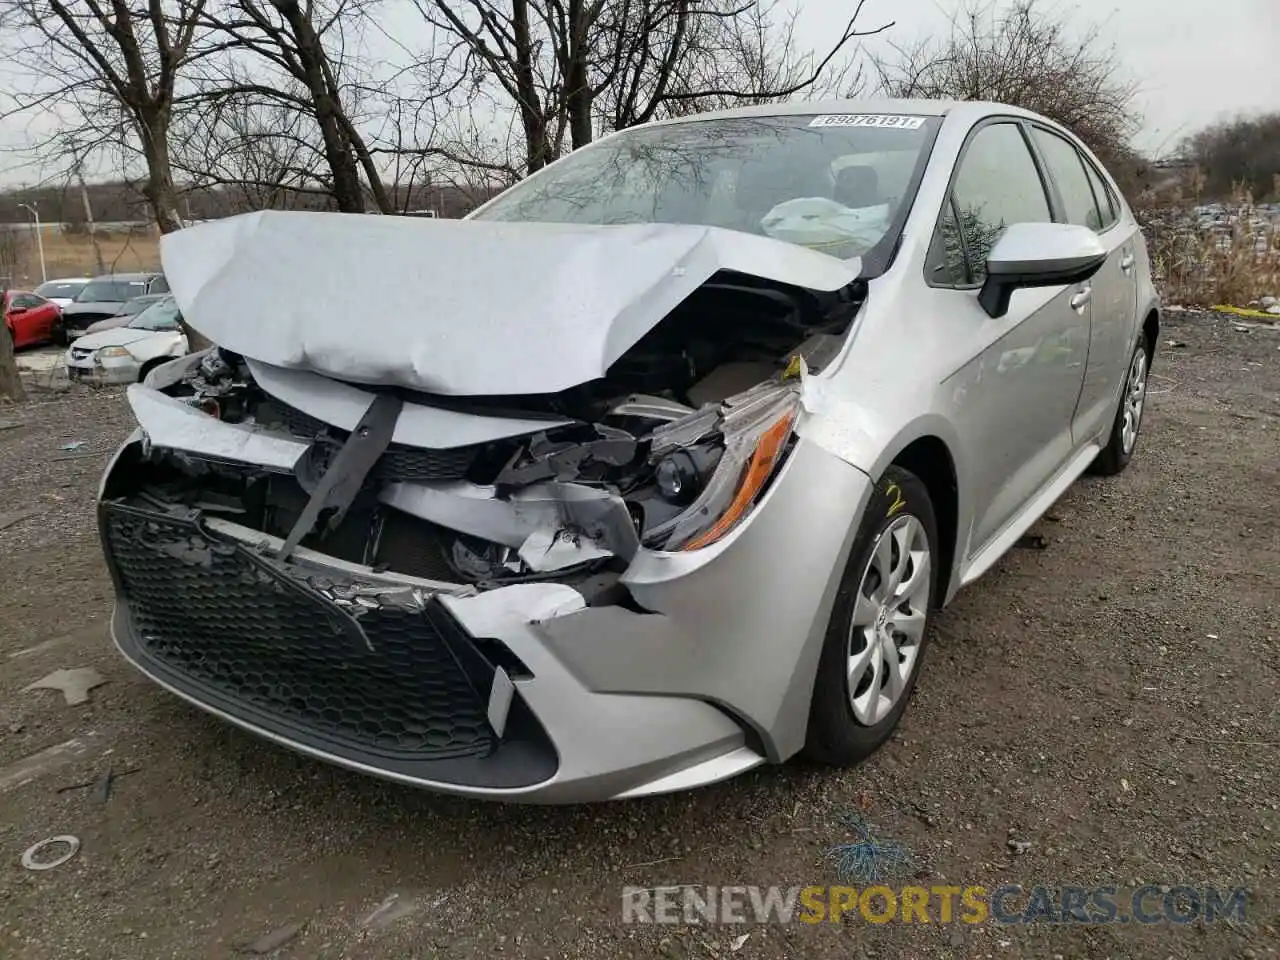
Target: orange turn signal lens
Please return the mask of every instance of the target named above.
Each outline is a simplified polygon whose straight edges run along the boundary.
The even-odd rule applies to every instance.
[[[730,532],[745,515],[771,475],[785,447],[795,416],[794,412],[788,412],[760,435],[755,449],[742,474],[736,493],[723,513],[714,524],[679,548],[682,552],[697,549],[713,544]]]

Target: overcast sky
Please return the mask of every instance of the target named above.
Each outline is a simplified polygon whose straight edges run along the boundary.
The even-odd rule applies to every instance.
[[[1147,152],[1169,151],[1181,137],[1219,119],[1243,112],[1280,109],[1280,0],[1043,0],[1045,8],[1084,30],[1092,23],[1101,23],[1104,37],[1115,45],[1122,65],[1139,87],[1138,104],[1144,120],[1137,146]],[[859,26],[874,27],[889,19],[897,25],[886,34],[886,41],[901,45],[947,28],[954,13],[971,5],[963,0],[868,0]],[[852,0],[806,0],[799,27],[807,44],[816,44],[841,28]],[[870,51],[885,49],[874,37],[866,43]]]
[[[1077,0],[1042,0],[1047,7],[1083,30],[1091,23],[1101,23],[1105,39],[1116,46],[1125,69],[1139,86],[1138,107],[1144,116],[1137,147],[1153,155],[1168,152],[1182,137],[1211,122],[1237,114],[1280,109],[1280,0]],[[886,52],[889,41],[904,46],[924,36],[946,31],[952,14],[967,0],[867,0],[861,25],[870,29],[892,19],[896,25],[882,37],[867,41],[870,53]],[[797,30],[799,42],[818,49],[841,30],[855,0],[805,0]],[[16,156],[0,154],[0,185],[30,183],[40,176],[33,168],[14,169]],[[9,148],[28,142],[29,131],[26,121],[0,120],[0,147]]]

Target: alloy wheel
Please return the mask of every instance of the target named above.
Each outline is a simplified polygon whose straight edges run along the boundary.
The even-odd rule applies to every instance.
[[[1147,380],[1147,358],[1145,350],[1139,349],[1135,353],[1128,372],[1123,405],[1123,418],[1121,430],[1121,439],[1123,451],[1126,455],[1132,452],[1137,438],[1144,406]]]
[[[927,534],[919,519],[908,514],[897,518],[877,537],[859,586],[850,629],[846,670],[847,695],[855,718],[868,727],[887,716],[904,694],[921,648],[931,591],[931,555]]]

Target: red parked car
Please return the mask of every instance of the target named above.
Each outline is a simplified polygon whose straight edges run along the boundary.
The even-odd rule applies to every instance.
[[[56,304],[31,292],[11,290],[3,294],[2,313],[15,349],[42,342],[53,341],[55,330],[61,319],[61,308]]]

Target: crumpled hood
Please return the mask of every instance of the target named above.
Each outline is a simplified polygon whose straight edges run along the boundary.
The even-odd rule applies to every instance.
[[[728,270],[820,291],[835,291],[856,279],[860,264],[763,237],[703,226],[656,224],[606,226],[452,220],[369,215],[262,211],[196,225],[164,236],[161,249],[164,272],[187,323],[228,350],[280,367],[309,370],[352,382],[397,385],[445,396],[552,393],[602,376],[613,362],[716,271]]]

